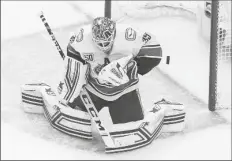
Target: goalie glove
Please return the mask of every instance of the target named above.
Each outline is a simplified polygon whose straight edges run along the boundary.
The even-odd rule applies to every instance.
[[[102,83],[112,84],[114,86],[119,86],[128,82],[129,80],[128,75],[127,77],[127,72],[126,67],[127,63],[131,60],[132,56],[133,55],[129,55],[129,56],[121,58],[122,59],[116,60],[110,63],[103,68],[102,69],[99,73],[98,78],[98,80]]]

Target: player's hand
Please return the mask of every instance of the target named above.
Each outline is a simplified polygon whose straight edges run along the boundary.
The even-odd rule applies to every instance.
[[[129,80],[129,79],[126,73],[125,69],[123,69],[123,68],[118,61],[114,61],[104,67],[100,72],[98,76],[98,80],[105,83],[109,83],[113,85],[114,86],[119,86],[128,82]]]

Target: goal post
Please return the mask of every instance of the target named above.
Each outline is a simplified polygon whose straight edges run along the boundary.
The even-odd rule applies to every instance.
[[[208,107],[210,111],[214,111],[220,109],[231,109],[231,1],[227,1],[211,0],[211,34],[210,41],[210,55],[209,88],[208,103]]]
[[[208,103],[209,101],[208,107],[210,111],[215,111],[217,102],[217,69],[218,61],[217,57],[218,51],[218,41],[217,37],[218,33],[218,20],[219,4],[218,0],[213,0],[211,6],[211,25],[210,48],[210,59],[209,84],[209,92]]]
[[[111,18],[111,0],[105,0],[105,4],[104,15],[106,17]]]

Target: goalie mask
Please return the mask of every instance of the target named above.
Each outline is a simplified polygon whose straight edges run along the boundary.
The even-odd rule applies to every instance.
[[[106,17],[99,17],[93,20],[92,29],[92,39],[95,44],[101,51],[106,52],[110,50],[111,49],[114,42],[116,30],[116,23],[110,19]]]

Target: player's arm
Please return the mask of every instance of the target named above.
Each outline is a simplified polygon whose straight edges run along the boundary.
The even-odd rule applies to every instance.
[[[88,71],[88,65],[82,58],[80,53],[76,50],[74,48],[70,42],[67,47],[67,55],[65,61],[65,68],[63,76],[63,79],[60,83],[58,87],[58,91],[60,95],[60,97],[64,99],[67,102],[71,102],[78,96],[83,85],[86,84],[87,77]]]
[[[156,38],[153,34],[146,32],[141,36],[141,42],[142,40],[143,44],[136,57],[135,56],[135,60],[137,63],[138,69],[138,73],[142,75],[144,75],[146,74],[159,64],[162,58],[162,49],[160,44],[156,39]]]

